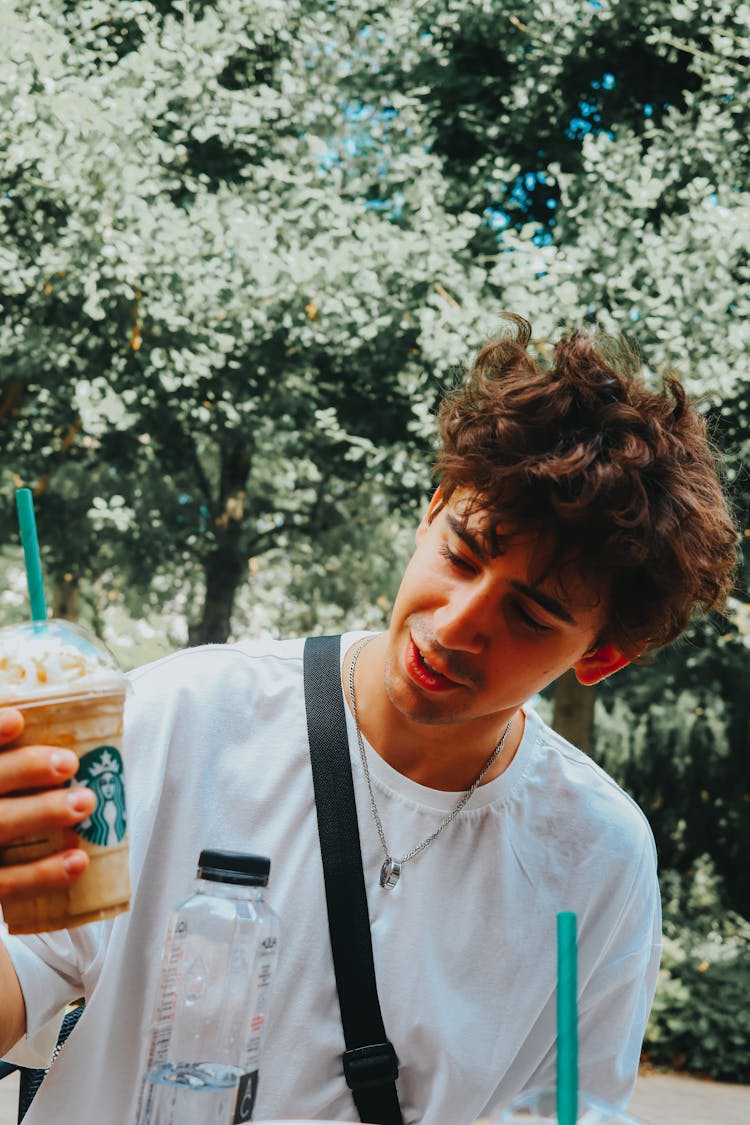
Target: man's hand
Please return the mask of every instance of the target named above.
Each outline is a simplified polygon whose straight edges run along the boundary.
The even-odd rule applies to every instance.
[[[24,837],[54,829],[68,829],[91,814],[96,806],[96,796],[85,787],[60,788],[77,772],[78,760],[73,751],[55,746],[17,745],[23,734],[24,724],[22,713],[14,709],[0,709],[0,849]],[[63,888],[83,873],[88,864],[88,855],[77,846],[77,838],[72,831],[66,834],[67,848],[40,860],[0,868],[0,902],[16,897],[26,897],[45,890]]]

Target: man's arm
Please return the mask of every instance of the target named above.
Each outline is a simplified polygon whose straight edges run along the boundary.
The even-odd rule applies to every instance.
[[[70,750],[49,746],[17,745],[23,734],[23,716],[15,709],[0,709],[0,847],[34,833],[51,829],[69,828],[89,815],[95,804],[95,796],[85,787],[63,788],[65,782],[75,775],[78,765],[77,757]],[[33,862],[0,867],[0,904],[19,896],[67,886],[87,868],[88,856],[76,845],[77,839],[71,832],[70,848]],[[9,1050],[26,1032],[27,1021],[24,997],[19,980],[7,949],[0,939],[0,1056]]]
[[[26,1015],[24,998],[18,978],[9,955],[4,945],[0,942],[0,1007],[2,1011],[2,1019],[0,1023],[0,1056],[4,1055],[26,1033]]]

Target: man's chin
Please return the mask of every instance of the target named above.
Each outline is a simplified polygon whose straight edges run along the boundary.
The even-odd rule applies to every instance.
[[[427,726],[451,725],[462,721],[462,717],[456,710],[455,706],[442,708],[438,699],[433,700],[422,698],[415,687],[399,678],[391,678],[386,667],[384,686],[386,696],[392,708],[400,714],[406,721]]]

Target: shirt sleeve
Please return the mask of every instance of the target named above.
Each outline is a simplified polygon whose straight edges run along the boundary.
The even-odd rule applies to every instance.
[[[598,948],[594,957],[589,939],[585,955],[579,945],[578,988],[578,1043],[579,1089],[618,1109],[626,1107],[631,1098],[637,1078],[643,1039],[655,993],[662,946],[661,903],[653,838],[648,830],[634,875],[617,911],[604,931],[593,919],[594,943]],[[556,1082],[556,1052],[554,1044],[527,1087],[554,1087]],[[614,878],[609,894],[615,898],[618,880]]]
[[[64,1009],[60,1012],[33,1036],[25,1036],[3,1057],[9,1062],[22,1067],[47,1069],[52,1061],[64,1014]]]
[[[579,1059],[581,1088],[618,1107],[626,1106],[632,1095],[637,1077],[643,1040],[655,993],[662,948],[661,903],[653,841],[649,833],[636,875],[607,949],[581,992],[579,1000]]]
[[[0,938],[6,946],[20,983],[26,1008],[27,1033],[6,1057],[11,1061],[24,1066],[47,1066],[50,1062],[66,1005],[87,994],[87,979],[103,948],[105,928],[101,922],[71,930],[47,934],[23,936],[9,935],[4,926],[0,926]]]

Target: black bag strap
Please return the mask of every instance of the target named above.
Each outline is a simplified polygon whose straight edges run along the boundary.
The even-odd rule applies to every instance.
[[[379,1125],[404,1125],[395,1083],[398,1073],[398,1060],[392,1044],[387,1039],[378,998],[348,742],[340,673],[340,636],[308,638],[305,643],[303,667],[308,733],[327,903],[330,937],[346,1050],[343,1055],[344,1073],[361,1120]]]

